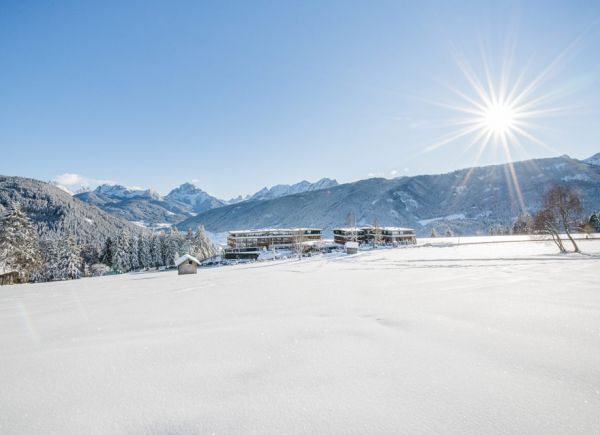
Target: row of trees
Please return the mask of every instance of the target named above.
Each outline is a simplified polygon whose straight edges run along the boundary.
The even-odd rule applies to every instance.
[[[550,236],[561,252],[568,252],[560,234],[565,234],[576,253],[581,251],[572,235],[573,231],[585,233],[600,232],[600,217],[597,212],[593,212],[589,217],[581,218],[582,206],[581,201],[576,191],[567,186],[556,185],[550,188],[543,198],[543,206],[532,216],[526,212],[518,216],[512,227],[512,234],[541,234]],[[511,233],[510,228],[498,225],[491,230],[492,235]]]
[[[582,217],[582,204],[577,192],[568,186],[557,185],[550,188],[543,198],[542,206],[533,216],[528,213],[524,213],[518,216],[511,226],[497,223],[491,226],[489,230],[490,235],[529,234],[549,235],[561,252],[568,252],[561,234],[565,235],[576,253],[581,251],[572,235],[573,232],[585,233],[600,232],[600,216],[599,212],[594,212],[588,217]],[[437,232],[433,229],[430,237],[437,237]],[[446,235],[452,235],[449,229]]]
[[[190,229],[185,235],[174,228],[167,233],[152,233],[147,231],[135,233],[123,230],[116,234],[108,237],[100,244],[78,244],[75,238],[63,232],[54,231],[44,232],[40,238],[36,229],[18,204],[12,204],[0,219],[0,266],[2,274],[13,273],[19,282],[63,280],[102,274],[110,271],[121,273],[136,270],[172,266],[178,256],[186,253],[202,259],[215,255],[215,247],[208,238],[202,226],[194,232]]]

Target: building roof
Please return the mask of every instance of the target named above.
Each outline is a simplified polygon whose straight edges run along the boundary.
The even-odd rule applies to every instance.
[[[198,265],[200,265],[201,264],[199,260],[192,256],[188,254],[186,254],[182,256],[175,261],[175,265],[178,267],[185,262],[189,260],[193,261],[194,262]]]
[[[357,227],[343,227],[333,228],[332,231],[354,232],[361,231],[369,230],[373,230],[376,228],[372,226],[361,226]],[[414,231],[414,228],[397,227],[385,226],[381,226],[377,229],[382,230],[389,231]]]
[[[238,234],[244,234],[265,233],[276,233],[287,232],[292,233],[290,232],[305,231],[322,231],[318,228],[266,228],[264,229],[255,229],[235,230],[229,231],[229,235]]]

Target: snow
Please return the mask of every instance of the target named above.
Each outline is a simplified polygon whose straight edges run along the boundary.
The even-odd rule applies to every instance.
[[[455,245],[432,238],[437,244],[312,258],[199,269],[198,275],[177,275],[175,271],[133,274],[0,288],[0,433],[118,433],[307,433],[449,433],[598,434],[600,411],[600,293],[598,283],[600,240],[580,240],[585,255],[558,255],[551,242],[490,238],[484,244],[471,237],[468,244]]]
[[[159,229],[164,229],[169,228],[173,225],[169,223],[150,223],[143,221],[131,221],[132,223],[136,225],[144,228]]]
[[[561,177],[563,181],[589,181],[590,177],[586,174],[582,173]]]
[[[459,220],[466,219],[465,215],[461,213],[457,214],[453,214],[446,216],[427,219],[423,219],[418,221],[420,225],[424,226],[432,222],[435,222],[443,220]]]
[[[199,260],[196,258],[188,254],[184,254],[184,255],[175,260],[175,266],[178,267],[183,263],[189,260],[193,261],[194,262],[199,265],[201,264]]]

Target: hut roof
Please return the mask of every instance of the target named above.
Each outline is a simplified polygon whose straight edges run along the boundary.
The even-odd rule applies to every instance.
[[[200,261],[194,257],[188,254],[186,254],[182,256],[175,261],[175,265],[178,267],[183,263],[189,260],[193,261],[194,262],[199,265],[200,265]]]

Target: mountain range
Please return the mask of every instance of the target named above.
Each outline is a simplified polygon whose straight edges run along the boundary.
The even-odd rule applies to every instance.
[[[589,211],[600,209],[600,153],[583,161],[565,156],[459,170],[447,174],[406,177],[393,179],[373,178],[285,196],[267,200],[249,200],[208,210],[177,224],[181,230],[202,224],[210,232],[217,233],[235,229],[252,228],[305,226],[322,228],[327,232],[337,226],[343,226],[347,213],[354,213],[358,225],[371,224],[376,217],[382,225],[414,226],[420,236],[429,235],[434,228],[437,232],[451,230],[456,234],[487,234],[491,226],[499,224],[508,225],[522,212],[535,212],[540,206],[545,191],[553,184],[565,184],[573,187],[580,193],[584,210]]]
[[[326,178],[314,183],[302,182],[292,185],[277,185],[236,201],[224,201],[212,196],[190,183],[185,183],[163,196],[152,190],[132,189],[121,186],[102,185],[92,191],[82,192],[72,196],[52,184],[26,178],[0,176],[0,211],[11,202],[20,202],[41,232],[60,230],[83,240],[94,239],[126,229],[137,231],[143,227],[162,228],[174,225],[182,231],[202,225],[211,233],[222,233],[233,229],[301,226],[323,228],[326,235],[335,227],[344,225],[347,213],[353,213],[359,225],[371,224],[376,218],[382,225],[413,226],[419,235],[429,235],[434,228],[439,233],[450,229],[456,234],[488,233],[491,227],[498,224],[510,225],[521,212],[535,212],[540,206],[545,191],[553,184],[566,184],[578,190],[585,212],[600,210],[600,153],[582,161],[565,156],[531,160],[507,164],[470,168],[437,175],[424,175],[391,179],[375,178],[342,184]]]
[[[269,188],[264,188],[252,195],[245,198],[239,197],[228,201],[219,199],[210,195],[191,183],[185,183],[175,188],[163,197],[153,190],[132,189],[117,185],[101,185],[94,190],[74,194],[75,198],[93,205],[107,212],[146,227],[156,228],[167,227],[212,209],[218,208],[231,204],[235,204],[245,201],[260,201],[273,199],[292,194],[317,190],[338,185],[337,181],[324,178],[314,183],[304,181],[291,185],[280,184]]]

